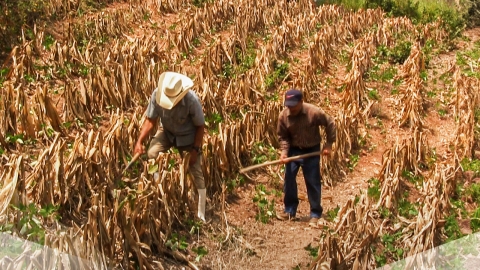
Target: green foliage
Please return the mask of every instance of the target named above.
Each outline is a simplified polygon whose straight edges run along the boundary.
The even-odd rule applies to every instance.
[[[388,55],[388,59],[393,63],[399,64],[403,64],[408,57],[409,57],[411,50],[412,43],[409,41],[401,40],[401,41],[397,43],[389,53]]]
[[[27,240],[35,242],[43,245],[45,240],[45,228],[43,227],[41,219],[46,219],[57,220],[61,217],[57,213],[59,206],[55,206],[50,204],[44,207],[38,208],[33,202],[28,205],[24,205],[22,204],[18,206],[11,205],[11,207],[19,212],[20,219],[17,223],[13,224],[5,224],[1,226],[0,230],[5,232],[6,231],[11,232],[15,228],[19,230],[19,235],[26,238]]]
[[[384,82],[388,82],[394,79],[394,78],[397,73],[397,69],[393,66],[389,66],[385,69],[381,70],[379,65],[375,65],[375,66],[371,68],[368,72],[368,75],[372,80]]]
[[[360,157],[358,154],[352,154],[348,160],[348,162],[347,166],[351,172],[352,170],[353,172],[354,167],[355,168],[359,161]]]
[[[367,190],[367,195],[377,201],[379,200],[381,194],[380,185],[380,181],[377,179],[375,178],[371,178],[368,180],[369,186]]]
[[[416,186],[420,186],[423,182],[424,179],[422,175],[415,175],[415,173],[411,171],[405,170],[403,171],[402,172],[402,177],[403,177],[408,181]]]
[[[419,1],[422,5],[421,9],[422,11],[421,15],[418,20],[422,23],[426,23],[436,21],[439,17],[442,23],[442,27],[447,31],[451,40],[459,36],[461,32],[465,27],[466,22],[464,16],[456,9],[454,5],[450,5],[445,1]]]
[[[213,113],[211,114],[207,114],[205,117],[205,125],[208,129],[209,133],[214,134],[218,134],[218,132],[219,124],[223,122],[224,119],[223,118],[221,114],[217,113]]]
[[[11,134],[7,134],[5,140],[5,142],[10,143],[17,144],[17,143],[22,145],[25,144],[23,134],[17,134],[13,135]]]
[[[397,232],[392,235],[388,234],[384,234],[382,237],[382,243],[384,244],[385,248],[384,252],[388,254],[388,257],[392,257],[396,260],[403,258],[404,250],[401,248],[396,247],[396,242],[400,237],[403,233],[400,231],[398,232]]]
[[[380,96],[377,89],[371,89],[373,90],[369,90],[368,93],[368,97],[373,100],[379,100],[380,98]]]
[[[222,64],[222,73],[219,77],[226,79],[230,79],[234,78],[239,75],[243,74],[252,67],[255,63],[256,54],[256,50],[254,44],[250,41],[248,44],[247,50],[244,53],[240,47],[235,47],[235,57],[231,62]]]
[[[269,222],[270,218],[272,218],[275,214],[275,203],[273,199],[270,202],[267,197],[267,196],[271,194],[271,192],[267,191],[265,186],[261,184],[255,187],[256,193],[253,198],[253,202],[257,203],[258,210],[256,216],[256,220],[261,222],[265,224]]]
[[[256,51],[254,43],[251,41],[249,41],[247,49],[245,53],[239,48],[237,46],[236,51],[236,59],[239,61],[237,71],[238,74],[242,74],[251,68],[255,63],[256,55]]]
[[[310,242],[306,247],[303,248],[307,251],[308,251],[309,255],[315,259],[316,257],[317,259],[319,247],[313,247]]]
[[[279,100],[279,96],[278,92],[273,92],[275,93],[267,93],[265,96],[265,100],[270,101],[277,101]]]
[[[445,227],[444,227],[447,238],[445,242],[446,243],[460,238],[464,235],[461,233],[459,225],[457,220],[455,214],[451,214],[453,215],[449,215],[446,219]]]
[[[179,236],[178,233],[172,233],[171,237],[165,242],[165,246],[169,248],[174,251],[179,250],[185,251],[189,245],[187,244],[185,236]]]
[[[228,192],[232,192],[239,186],[243,185],[245,182],[244,176],[242,175],[238,175],[236,178],[232,179],[228,179],[226,180],[226,184]]]
[[[380,217],[384,219],[387,219],[391,217],[392,215],[391,211],[387,208],[382,206],[382,207],[379,208]]]
[[[462,69],[463,73],[469,77],[480,78],[480,72],[479,72],[474,69],[472,69],[472,66],[477,66],[478,64],[478,59],[480,59],[480,41],[479,43],[478,41],[474,43],[475,47],[471,49],[466,51],[457,52],[456,57],[456,62]]]
[[[0,26],[0,49],[3,51],[12,45],[10,44],[17,42],[17,37],[19,37],[21,33],[22,27],[27,26],[32,27],[35,22],[41,19],[46,19],[46,11],[50,2],[46,0],[4,0],[0,5]]]
[[[480,207],[473,212],[473,213],[471,217],[470,226],[472,230],[473,233],[478,232],[480,229]]]
[[[387,259],[385,254],[383,253],[379,253],[381,254],[376,254],[374,255],[377,266],[380,267],[384,266],[387,262]]]
[[[265,78],[265,85],[266,89],[269,89],[275,86],[278,82],[282,80],[287,76],[289,68],[289,63],[285,62],[286,63],[279,63],[281,62],[275,60],[273,63],[273,67],[274,69],[272,73],[268,74]]]
[[[480,204],[480,184],[475,183],[475,184],[470,185],[469,187],[465,189],[465,195],[467,195],[471,197],[473,201],[477,203],[478,204]]]
[[[350,0],[316,0],[316,4],[341,4],[348,8],[355,10],[370,8],[381,8],[390,16],[397,17],[401,17],[405,16],[411,19],[415,23],[429,23],[441,18],[442,26],[449,34],[450,40],[458,36],[465,25],[465,21],[471,20],[467,14],[461,14],[456,8],[454,4],[450,1],[440,1],[426,0],[422,1],[410,0],[362,0],[358,1]],[[472,18],[476,17],[472,14]]]
[[[199,262],[203,256],[207,255],[208,253],[208,251],[204,246],[200,246],[196,248],[192,248],[192,251],[196,253],[197,255],[195,259],[195,261]]]
[[[222,72],[220,76],[221,78],[228,79],[234,78],[235,75],[234,70],[234,66],[230,63],[224,63],[222,66]]]
[[[402,198],[399,202],[398,207],[398,211],[399,215],[403,216],[407,218],[412,218],[417,216],[418,215],[418,211],[415,205],[413,204],[405,198]]]
[[[328,211],[327,211],[326,215],[326,219],[332,221],[337,217],[338,212],[340,208],[337,204],[337,207],[334,208]]]
[[[464,171],[472,171],[474,172],[474,176],[480,176],[480,160],[476,159],[473,159],[471,160],[467,158],[464,158],[460,163],[463,170]]]
[[[393,234],[386,234],[382,235],[381,239],[381,243],[383,246],[383,248],[378,248],[372,245],[372,250],[377,266],[379,267],[383,266],[387,264],[387,259],[392,258],[396,260],[402,259],[406,251],[402,248],[398,247],[397,242],[402,235],[401,230]]]
[[[1,68],[0,71],[0,87],[3,87],[3,83],[6,79],[6,75],[9,73],[9,69],[7,68]]]
[[[261,142],[257,142],[253,144],[252,153],[252,162],[255,164],[260,164],[270,160],[274,160],[276,159],[278,155],[276,149],[272,146],[268,146]]]
[[[440,116],[442,117],[446,115],[447,113],[448,112],[444,109],[438,109],[437,112],[439,115]]]

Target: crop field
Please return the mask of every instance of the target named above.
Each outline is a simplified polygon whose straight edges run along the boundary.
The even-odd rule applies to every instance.
[[[155,269],[240,269],[246,260],[266,268],[253,258],[256,248],[231,221],[230,200],[241,188],[252,187],[249,206],[255,209],[253,221],[265,228],[273,225],[275,212],[281,211],[282,169],[270,166],[240,175],[240,168],[277,159],[279,155],[276,128],[278,115],[283,108],[283,93],[290,88],[303,89],[306,101],[319,106],[336,119],[337,136],[333,154],[321,162],[323,186],[342,195],[342,185],[355,178],[363,184],[352,195],[333,198],[334,203],[326,205],[325,226],[316,231],[315,248],[301,265],[268,264],[269,269],[373,269],[428,250],[480,230],[480,107],[480,31],[474,29],[466,35],[450,21],[437,19],[417,23],[405,16],[395,17],[378,8],[352,10],[340,5],[317,5],[309,0],[287,1],[259,0],[125,0],[42,0],[21,16],[46,16],[49,22],[19,29],[16,41],[2,56],[0,72],[0,231],[51,248],[54,254],[17,246],[0,250],[1,269]],[[145,116],[146,106],[160,74],[166,71],[177,71],[192,78],[204,109],[207,131],[203,145],[204,165],[210,221],[204,224],[196,219],[196,188],[186,172],[189,163],[175,151],[161,154],[157,160],[139,159],[123,174],[124,166],[129,162]],[[8,32],[14,28],[1,27],[0,32],[4,48]],[[232,249],[239,249],[240,257],[217,259],[233,253]],[[160,179],[154,180],[153,173],[159,171]],[[68,260],[56,253],[70,254]]]

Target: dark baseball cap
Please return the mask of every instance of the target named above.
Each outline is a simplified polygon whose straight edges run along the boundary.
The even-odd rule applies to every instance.
[[[292,89],[290,90],[288,90],[285,94],[285,100],[284,105],[288,107],[292,107],[297,105],[298,103],[298,102],[302,100],[303,96],[302,92],[300,90]]]

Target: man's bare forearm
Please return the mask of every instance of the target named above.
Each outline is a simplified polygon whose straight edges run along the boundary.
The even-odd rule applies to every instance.
[[[140,134],[139,136],[136,144],[142,144],[149,135],[152,129],[155,125],[155,123],[156,119],[146,118],[146,119],[141,128]]]
[[[196,126],[196,130],[195,134],[194,145],[195,147],[199,147],[201,148],[203,143],[204,131],[204,125],[200,126]]]

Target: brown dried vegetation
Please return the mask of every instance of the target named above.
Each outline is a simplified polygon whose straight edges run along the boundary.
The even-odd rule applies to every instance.
[[[379,45],[392,47],[399,32],[414,41],[408,59],[399,67],[400,95],[392,97],[396,124],[409,134],[384,152],[379,177],[381,193],[378,202],[362,193],[358,201],[350,200],[341,207],[329,230],[324,230],[317,257],[311,264],[311,269],[372,269],[377,265],[371,247],[384,232],[401,230],[403,247],[411,255],[435,247],[441,234],[442,212],[451,207],[449,199],[456,185],[455,175],[461,159],[472,156],[474,149],[474,112],[478,102],[479,79],[465,76],[453,65],[455,98],[451,100],[457,117],[452,158],[428,166],[426,160],[430,151],[424,119],[424,86],[420,74],[425,68],[422,45],[415,37],[433,40],[440,44],[448,37],[438,24],[415,26],[407,18],[388,18],[380,9],[351,12],[337,6],[315,7],[309,0],[291,1],[207,1],[199,8],[184,0],[130,0],[114,8],[80,16],[73,16],[65,23],[57,23],[55,29],[36,29],[33,37],[13,49],[1,69],[9,70],[3,79],[0,96],[0,146],[5,152],[0,158],[1,223],[16,223],[23,213],[8,206],[33,203],[39,207],[57,205],[61,220],[44,220],[45,242],[48,246],[93,262],[84,268],[164,269],[165,254],[196,268],[183,253],[168,248],[165,244],[175,229],[182,227],[195,209],[192,182],[185,176],[186,162],[173,153],[163,154],[158,160],[138,163],[128,175],[121,175],[122,167],[127,161],[143,120],[143,110],[159,75],[166,70],[182,72],[194,78],[196,91],[202,99],[207,117],[218,116],[221,120],[209,122],[210,131],[204,143],[204,170],[211,203],[219,203],[217,223],[227,242],[231,233],[224,211],[227,179],[237,178],[240,167],[250,165],[252,147],[257,142],[277,146],[275,131],[277,116],[282,107],[281,93],[289,86],[303,89],[310,102],[319,104],[327,97],[338,106],[326,103],[325,110],[335,116],[338,130],[334,154],[321,165],[325,186],[334,186],[348,176],[348,159],[361,148],[360,139],[366,139],[364,131],[376,101],[367,98],[368,83],[365,79]],[[397,223],[381,218],[382,208],[394,212],[403,194],[402,171],[409,171],[426,177],[418,192],[422,195],[418,215],[409,219],[397,215]],[[266,81],[276,70],[276,63],[290,63],[288,74],[275,83],[276,90],[266,87]],[[79,2],[65,0],[51,2],[52,13],[67,14],[78,8]],[[223,76],[227,66],[238,68],[247,57],[254,57],[253,63],[241,72]],[[348,47],[348,67],[337,68],[340,49]],[[335,87],[324,83],[327,78],[343,88],[342,93],[331,94]],[[157,165],[161,176],[159,181],[152,180],[151,169]],[[294,54],[302,50],[309,56],[294,63]],[[51,45],[45,46],[46,36],[56,37]],[[145,30],[131,31],[131,25]],[[11,140],[18,135],[23,142]],[[67,267],[58,261],[59,268]]]

